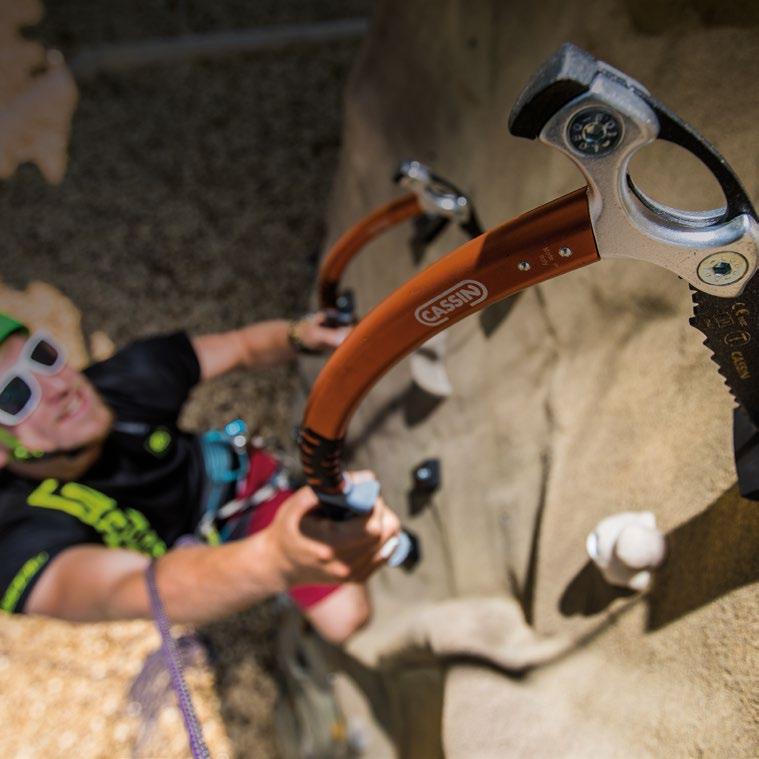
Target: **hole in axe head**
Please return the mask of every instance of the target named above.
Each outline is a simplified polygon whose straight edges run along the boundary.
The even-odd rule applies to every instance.
[[[663,205],[686,211],[705,211],[725,206],[725,198],[717,181],[709,170],[692,154],[678,145],[662,140],[658,140],[639,151],[630,162],[629,173],[636,187],[652,199]]]

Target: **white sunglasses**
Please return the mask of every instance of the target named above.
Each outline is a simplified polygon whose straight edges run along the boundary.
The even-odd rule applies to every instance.
[[[27,339],[21,353],[13,365],[0,374],[0,424],[7,426],[17,426],[36,409],[41,399],[41,388],[34,374],[53,375],[59,372],[67,361],[63,347],[50,335],[43,331],[37,331]]]

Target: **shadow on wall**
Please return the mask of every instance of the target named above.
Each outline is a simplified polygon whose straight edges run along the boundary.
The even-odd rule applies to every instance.
[[[427,650],[410,650],[401,655],[383,658],[377,667],[368,667],[344,650],[321,642],[322,650],[333,671],[345,673],[365,697],[379,730],[394,747],[400,757],[423,757],[427,759],[444,759],[440,726],[442,722],[444,685],[446,666]]]
[[[346,460],[350,460],[356,450],[360,449],[383,425],[391,415],[400,409],[403,410],[404,421],[407,427],[412,428],[427,419],[441,403],[443,399],[427,392],[418,386],[414,382],[410,382],[403,390],[392,397],[374,413],[362,428],[360,433],[345,446],[344,456]]]
[[[668,538],[669,551],[666,563],[657,573],[654,587],[645,598],[648,605],[647,630],[655,631],[736,589],[759,579],[759,509],[754,502],[741,498],[736,484],[725,492],[708,508],[669,533]],[[595,565],[589,561],[567,586],[559,601],[559,609],[564,616],[580,615],[588,616],[601,612],[617,598],[634,595],[632,591],[614,587],[605,582]]]
[[[668,536],[669,556],[665,566],[659,571],[656,585],[649,597],[648,630],[657,630],[735,589],[759,580],[759,508],[757,503],[741,498],[736,484],[728,490],[710,507],[675,529]]]
[[[731,26],[741,28],[759,25],[759,5],[753,0],[733,0],[728,3],[711,0],[670,0],[664,3],[659,0],[626,0],[627,11],[637,30],[646,34],[660,34],[675,27],[680,30],[685,28],[722,27]]]

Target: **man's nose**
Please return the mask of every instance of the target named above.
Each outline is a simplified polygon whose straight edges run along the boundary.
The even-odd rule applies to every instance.
[[[64,373],[60,373],[52,375],[37,375],[37,378],[40,383],[44,396],[48,399],[53,400],[65,396],[68,392],[70,388],[70,384]]]

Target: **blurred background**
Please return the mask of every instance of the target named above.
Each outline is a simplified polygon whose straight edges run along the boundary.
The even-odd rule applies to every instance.
[[[81,313],[83,333],[104,332],[117,347],[141,335],[185,329],[195,333],[229,329],[258,319],[300,316],[307,310],[340,143],[344,88],[363,36],[360,30],[303,44],[304,26],[349,19],[351,29],[368,25],[373,0],[190,0],[22,2],[1,0],[0,15],[5,52],[0,87],[11,104],[13,96],[28,97],[28,76],[46,69],[43,48],[60,51],[75,77],[78,93],[69,130],[65,115],[71,104],[66,83],[54,82],[37,97],[39,115],[32,120],[44,130],[41,161],[31,155],[0,181],[0,281],[20,291],[36,280],[51,284]],[[0,711],[18,726],[2,755],[64,755],[73,750],[57,731],[40,732],[40,718],[49,713],[69,714],[80,756],[121,755],[111,714],[92,744],[80,744],[85,720],[105,716],[99,707],[88,708],[87,672],[63,677],[60,696],[40,697],[46,709],[35,717],[19,713],[12,696],[72,665],[65,656],[44,662],[28,631],[14,633],[15,620],[0,620],[0,653],[13,663],[0,695]],[[273,753],[271,724],[275,687],[269,675],[272,635],[267,607],[208,629],[217,689],[230,742],[238,756],[267,756]],[[253,374],[236,374],[201,388],[188,408],[184,424],[199,430],[241,415],[272,443],[291,448],[293,367]],[[231,35],[261,28],[274,31],[289,26],[296,41],[261,52],[185,56],[185,60],[148,65],[133,64],[121,71],[101,62],[115,51],[160,38],[169,43],[191,35]],[[116,646],[96,647],[103,662],[123,657],[140,665],[142,656],[137,640],[152,630],[131,628],[120,655]],[[76,632],[54,625],[43,634],[46,650],[65,651],[74,640],[88,646]],[[181,756],[186,749],[181,723],[167,730],[179,738],[178,748],[159,741],[160,751]],[[122,673],[99,690],[123,697],[130,678]],[[55,132],[68,148],[68,166],[57,166]],[[79,707],[67,712],[80,694]]]

